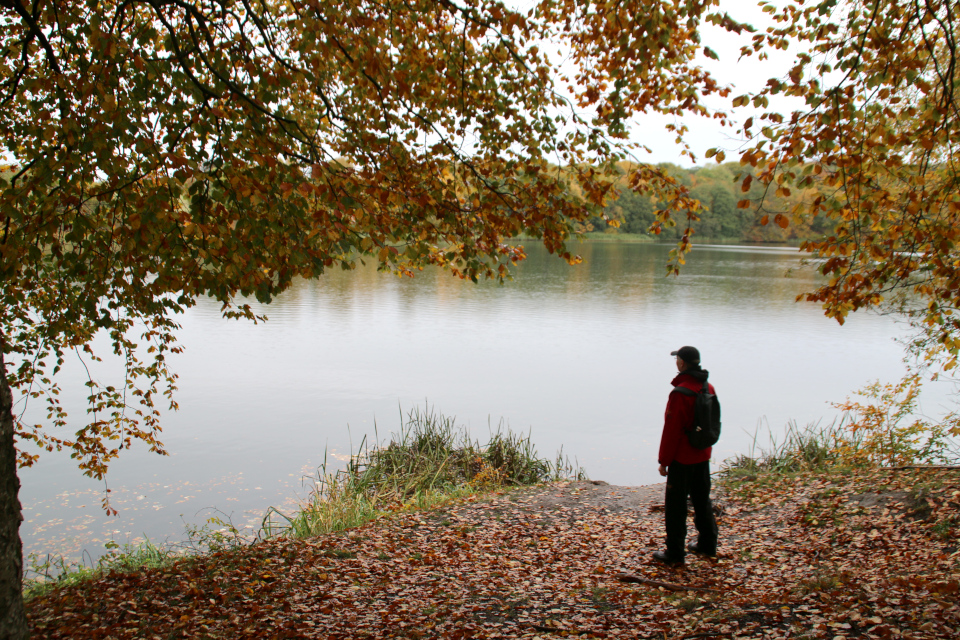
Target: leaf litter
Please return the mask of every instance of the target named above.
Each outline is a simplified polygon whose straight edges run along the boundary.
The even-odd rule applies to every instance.
[[[716,560],[690,554],[684,567],[666,567],[655,562],[650,554],[663,546],[662,485],[629,488],[589,482],[565,482],[482,495],[433,511],[403,512],[354,529],[308,539],[276,539],[182,560],[163,568],[116,574],[50,591],[26,604],[35,638],[542,638],[829,638],[960,638],[960,473],[954,470],[862,471],[841,474],[836,471],[792,476],[771,474],[725,482],[716,493],[722,542]]]

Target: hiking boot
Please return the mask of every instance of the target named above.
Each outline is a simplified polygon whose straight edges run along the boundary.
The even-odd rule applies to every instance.
[[[670,556],[667,552],[663,551],[657,551],[652,554],[652,556],[654,559],[667,565],[679,565],[684,564],[684,557],[677,558]]]
[[[697,543],[692,542],[687,544],[687,550],[692,553],[706,556],[712,558],[716,558],[716,552],[709,552],[700,548]]]

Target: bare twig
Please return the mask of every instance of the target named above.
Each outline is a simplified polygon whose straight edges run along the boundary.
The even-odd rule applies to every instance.
[[[659,581],[645,578],[630,574],[622,573],[615,576],[618,581],[629,583],[641,583],[676,591],[693,591],[711,593],[720,593],[717,589],[672,583]]]

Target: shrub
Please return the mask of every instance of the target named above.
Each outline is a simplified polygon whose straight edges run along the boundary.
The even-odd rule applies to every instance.
[[[950,437],[960,435],[960,416],[953,411],[938,422],[932,422],[924,417],[916,415],[918,397],[922,382],[920,374],[909,373],[898,383],[881,385],[878,380],[856,392],[865,402],[847,400],[833,405],[845,412],[847,430],[851,437],[838,442],[838,452],[843,459],[851,464],[885,466],[948,463],[957,459],[956,443]],[[846,444],[853,439],[857,445],[854,449]]]

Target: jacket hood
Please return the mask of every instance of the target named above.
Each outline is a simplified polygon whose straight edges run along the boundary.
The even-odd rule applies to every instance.
[[[685,377],[690,378],[701,384],[707,381],[709,374],[708,370],[702,369],[690,370],[679,373],[672,381],[673,386],[677,386]]]

